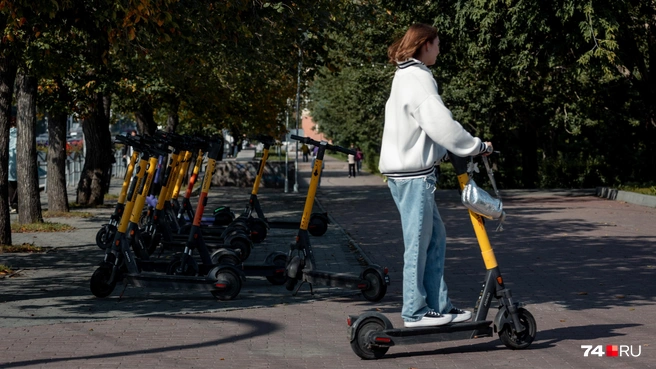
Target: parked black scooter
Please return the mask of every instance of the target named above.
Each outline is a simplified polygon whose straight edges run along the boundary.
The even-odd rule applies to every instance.
[[[258,198],[258,190],[263,177],[264,170],[268,159],[270,148],[275,142],[273,138],[269,136],[260,135],[255,138],[263,144],[263,153],[258,170],[258,173],[254,182],[248,206],[242,215],[241,215],[232,223],[245,222],[252,230],[251,238],[255,243],[265,239],[268,228],[289,229],[298,229],[300,223],[292,221],[277,221],[268,219],[264,214]],[[328,229],[329,219],[326,213],[311,213],[308,231],[312,236],[322,236]],[[252,217],[254,211],[258,218]]]
[[[136,228],[154,175],[157,158],[152,155],[164,155],[168,153],[154,147],[143,148],[142,156],[137,169],[137,180],[132,182],[128,194],[128,201],[112,246],[106,250],[105,258],[93,274],[90,281],[90,290],[96,297],[105,297],[112,293],[117,282],[125,279],[129,283],[142,287],[168,287],[182,289],[208,290],[218,299],[229,300],[237,296],[241,288],[242,273],[232,265],[216,265],[212,263],[212,257],[204,243],[200,231],[200,224],[217,158],[223,145],[215,145],[210,151],[201,193],[191,232],[183,252],[168,260],[151,260],[149,254],[141,244],[132,242],[127,233]],[[194,251],[198,252],[201,263],[196,262],[192,255]]]
[[[504,345],[512,349],[525,349],[535,340],[537,328],[535,319],[522,303],[514,301],[510,290],[506,288],[486,232],[482,216],[470,210],[469,214],[472,222],[487,271],[484,283],[474,310],[474,315],[471,321],[433,327],[403,328],[394,328],[391,322],[384,315],[374,312],[369,312],[356,316],[349,316],[347,320],[348,326],[348,334],[352,349],[361,359],[380,359],[394,345],[458,340],[491,337],[496,332]],[[465,187],[469,179],[467,171],[467,159],[450,154],[450,159],[456,171],[461,190]],[[493,299],[497,300],[498,310],[493,321],[486,320]]]
[[[380,301],[386,293],[389,280],[387,269],[376,265],[368,265],[359,276],[351,274],[317,270],[312,248],[309,238],[308,228],[322,167],[325,150],[331,150],[355,155],[354,151],[330,144],[325,141],[317,141],[310,138],[291,135],[291,138],[309,145],[314,145],[319,148],[315,161],[299,231],[295,242],[291,247],[286,268],[287,278],[286,287],[289,291],[293,291],[298,281],[302,281],[300,286],[307,281],[312,291],[312,284],[347,288],[360,290],[365,298],[370,301]]]
[[[182,149],[188,148],[183,139],[179,137],[166,169],[162,180],[162,184],[155,208],[149,210],[144,227],[150,239],[150,250],[155,250],[158,246],[161,252],[165,249],[183,249],[191,228],[194,226],[190,223],[180,226],[179,219],[182,223],[186,223],[185,217],[178,219],[171,203],[172,194],[181,182],[180,177],[184,176],[185,171],[181,162],[181,156],[190,157],[190,152]],[[237,250],[241,259],[245,260],[250,254],[253,245],[245,231],[238,229],[224,229],[221,234],[214,236],[204,234],[205,247],[214,249],[223,248],[229,248]],[[210,142],[205,142],[205,150],[210,144],[218,150],[222,150],[223,138],[216,137]],[[199,155],[195,169],[199,168],[203,157]],[[222,151],[218,151],[215,161],[222,159]],[[191,214],[190,220],[195,220],[195,215]],[[192,190],[188,189],[188,196]],[[190,203],[187,208],[191,209]],[[180,233],[183,229],[185,233]]]
[[[132,177],[134,168],[139,158],[139,154],[135,149],[133,152],[127,164],[121,191],[119,195],[115,209],[108,223],[102,225],[100,230],[96,233],[96,243],[98,247],[104,250],[111,245],[115,235],[125,207],[126,199],[130,181]],[[124,145],[131,146],[136,145],[140,142],[138,138],[132,138],[120,135],[116,135],[116,140]]]

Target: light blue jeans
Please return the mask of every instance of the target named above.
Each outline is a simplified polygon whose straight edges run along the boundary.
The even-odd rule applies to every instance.
[[[446,237],[445,228],[436,205],[434,195],[436,179],[435,174],[424,177],[409,179],[394,179],[388,178],[388,185],[394,200],[400,213],[405,247],[403,277],[403,301],[402,316],[403,320],[408,322],[420,320],[429,309],[442,313],[450,311],[453,307],[449,298],[447,286],[443,278],[446,246]]]

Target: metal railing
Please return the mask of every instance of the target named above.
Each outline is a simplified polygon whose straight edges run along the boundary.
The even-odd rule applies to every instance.
[[[67,156],[65,164],[65,168],[66,188],[73,188],[77,186],[80,180],[82,171],[84,166],[85,159],[83,155],[75,154]],[[37,151],[37,161],[39,172],[39,186],[47,192],[47,152]],[[126,164],[123,159],[120,151],[114,153],[115,161],[112,165],[112,170],[111,175],[116,178],[123,178],[126,170]]]

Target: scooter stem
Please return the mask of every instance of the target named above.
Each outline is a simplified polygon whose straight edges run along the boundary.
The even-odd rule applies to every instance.
[[[479,215],[470,210],[469,211],[470,217],[479,245],[486,269],[492,269],[498,266],[498,265],[485,228],[483,218]],[[467,172],[457,175],[461,192],[469,180],[469,176]],[[458,173],[457,168],[456,171]]]
[[[311,176],[311,179],[306,200],[302,218],[300,228],[304,230],[308,230],[310,219],[318,185],[319,180],[322,170],[322,165],[325,148],[322,146],[317,154]]]

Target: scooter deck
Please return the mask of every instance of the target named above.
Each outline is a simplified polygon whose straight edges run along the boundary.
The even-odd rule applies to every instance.
[[[386,329],[380,332],[380,334],[376,334],[377,337],[388,337],[392,339],[393,344],[412,344],[438,342],[487,337],[492,337],[493,333],[491,325],[492,321],[477,321],[471,322],[455,323],[441,326],[433,327],[399,328]]]
[[[300,225],[300,221],[297,222],[293,221],[270,221],[266,220],[267,224],[270,228],[281,229],[298,229]]]
[[[334,287],[342,287],[355,289],[359,289],[363,282],[360,276],[349,273],[339,273],[327,271],[303,269],[304,280],[313,284],[317,284]]]
[[[221,244],[225,241],[223,237],[207,235],[203,234],[202,236],[204,241],[207,243],[212,244]],[[173,234],[171,235],[171,239],[170,241],[166,241],[164,242],[175,243],[183,243],[183,244],[189,239],[189,235],[179,234]]]
[[[192,276],[170,275],[164,275],[160,273],[147,272],[143,272],[138,274],[127,274],[125,277],[128,282],[138,287],[161,288],[167,288],[191,290],[208,291],[217,290],[216,284],[218,280],[204,276]]]
[[[271,264],[248,264],[244,263],[236,266],[245,276],[263,276],[267,277],[280,276],[284,276],[286,270],[284,266],[278,266]]]

